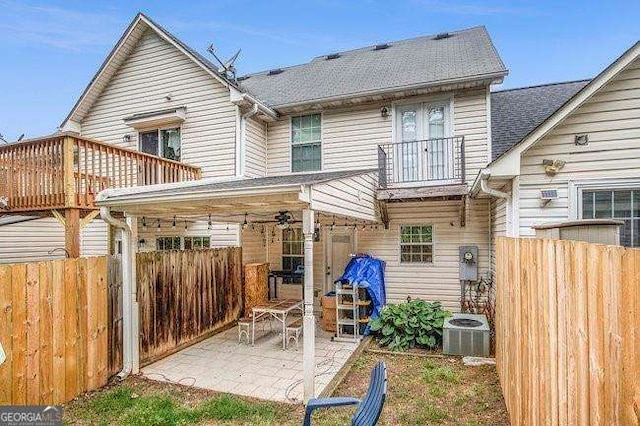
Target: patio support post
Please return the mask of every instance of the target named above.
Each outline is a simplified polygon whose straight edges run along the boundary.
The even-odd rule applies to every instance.
[[[313,310],[313,294],[314,290],[313,279],[313,238],[315,226],[314,221],[314,210],[305,209],[303,213],[304,255],[304,306],[303,329],[303,376],[304,380],[303,397],[305,405],[314,396],[315,390],[315,320]]]
[[[130,316],[131,320],[130,325],[131,328],[130,335],[131,340],[132,374],[139,374],[139,306],[137,298],[137,276],[136,257],[138,248],[137,243],[138,239],[137,224],[137,217],[127,215],[126,220],[129,231],[128,233],[129,245],[127,256],[127,260],[130,264],[130,269],[129,273],[130,279],[130,294],[128,295],[130,302]]]

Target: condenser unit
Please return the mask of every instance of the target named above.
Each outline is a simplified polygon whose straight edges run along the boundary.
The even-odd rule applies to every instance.
[[[488,357],[490,353],[490,328],[487,320],[484,315],[457,313],[446,319],[443,326],[443,353],[450,355],[475,356]]]

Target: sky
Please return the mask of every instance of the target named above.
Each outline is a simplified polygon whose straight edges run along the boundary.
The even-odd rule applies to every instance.
[[[212,42],[221,56],[229,58],[238,48],[243,50],[237,63],[238,75],[306,62],[319,55],[395,40],[485,25],[510,73],[497,89],[592,78],[640,38],[640,1],[508,1],[486,2],[475,1],[387,0],[318,0],[292,1],[196,0],[143,2],[139,1],[28,1],[0,0],[0,133],[10,142],[23,133],[30,137],[48,134],[56,130],[136,13],[142,11],[197,50],[207,55],[206,49]]]

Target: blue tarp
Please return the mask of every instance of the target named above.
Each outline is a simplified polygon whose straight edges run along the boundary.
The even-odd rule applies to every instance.
[[[373,305],[373,311],[371,315],[371,319],[377,318],[386,302],[386,297],[384,276],[385,262],[369,255],[358,255],[350,260],[340,280],[348,280],[351,284],[359,287],[366,288]],[[367,326],[365,334],[369,334],[369,327]]]

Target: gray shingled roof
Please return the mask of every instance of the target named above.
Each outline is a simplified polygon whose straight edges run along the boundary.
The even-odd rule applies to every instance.
[[[340,53],[338,58],[328,60],[326,56],[320,56],[305,64],[284,68],[280,74],[269,75],[269,71],[252,74],[241,80],[240,85],[263,101],[274,107],[356,95],[401,88],[427,86],[453,80],[506,75],[507,71],[484,26],[449,33],[451,37],[435,40],[433,35],[392,42],[388,48],[375,51],[372,46]]]
[[[491,96],[492,158],[495,160],[520,141],[563,105],[579,91],[588,84],[590,80],[557,83],[492,92]]]

